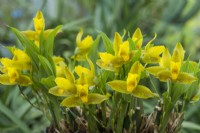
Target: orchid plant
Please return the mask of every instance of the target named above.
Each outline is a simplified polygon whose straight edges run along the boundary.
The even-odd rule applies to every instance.
[[[64,58],[53,55],[53,49],[54,39],[57,34],[61,32],[62,25],[52,29],[45,30],[45,21],[42,12],[38,11],[35,17],[33,18],[35,31],[29,30],[23,32],[11,27],[11,28],[24,48],[8,47],[6,48],[13,54],[13,58],[0,58],[1,66],[0,83],[6,85],[11,85],[26,86],[32,89],[32,93],[36,96],[37,102],[32,104],[38,106],[41,111],[46,115],[55,127],[55,132],[77,132],[81,131],[92,132],[114,132],[118,133],[139,132],[143,133],[148,132],[173,133],[181,131],[181,126],[183,119],[183,114],[186,105],[199,99],[199,64],[184,57],[185,51],[180,43],[177,43],[171,56],[169,49],[162,45],[154,45],[153,42],[156,36],[145,44],[143,40],[143,34],[138,27],[131,37],[125,33],[121,36],[117,31],[112,42],[102,31],[96,39],[89,35],[82,39],[84,33],[82,28],[76,38],[76,48],[74,54],[66,62]],[[155,109],[150,115],[144,114],[143,102],[148,98],[155,99],[159,103],[155,105]],[[101,52],[93,45],[98,45],[101,36],[105,47],[105,51]],[[164,84],[167,88],[160,88],[154,84],[153,80],[157,79]],[[92,59],[92,50],[99,54],[96,61]],[[144,83],[144,80],[151,84]],[[170,124],[177,126],[170,127]],[[162,93],[158,90],[162,89]]]

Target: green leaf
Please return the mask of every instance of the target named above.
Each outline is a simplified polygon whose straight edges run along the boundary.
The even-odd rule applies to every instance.
[[[52,67],[50,63],[47,59],[48,58],[43,57],[45,56],[39,55],[38,56],[38,57],[40,61],[41,65],[44,69],[46,73],[46,74],[43,75],[50,75],[48,76],[53,75],[55,76],[55,74]],[[41,71],[41,73],[45,73],[43,72]]]
[[[114,54],[113,46],[112,43],[105,33],[101,32],[100,34],[103,40],[104,45],[106,49],[106,52],[113,54]]]
[[[139,61],[141,56],[141,50],[135,50],[131,52],[131,62],[135,63],[133,62],[138,61]]]
[[[136,50],[136,46],[132,39],[133,38],[128,38],[128,41],[130,45],[130,50],[133,51],[131,50]]]
[[[96,61],[98,57],[98,46],[100,39],[100,35],[98,35],[94,41],[91,48],[90,49],[89,53],[89,57],[92,61]]]
[[[186,93],[185,99],[193,103],[199,101],[200,96],[200,92],[199,83],[197,80],[196,82],[192,83],[187,92]]]
[[[145,99],[153,97],[157,97],[158,95],[152,92],[151,91],[150,89],[144,86],[140,85],[139,85],[133,90],[132,94],[134,94],[132,95],[138,98],[142,98]]]
[[[108,99],[108,97],[104,95],[96,94],[88,94],[88,100],[87,104],[99,104],[104,101]]]
[[[49,88],[54,87],[52,86],[56,86],[55,81],[54,83],[55,77],[53,76],[51,76],[47,78],[42,78],[41,81],[41,83],[48,87]]]
[[[131,93],[127,91],[127,85],[126,81],[119,80],[116,80],[106,83],[114,90],[118,92],[126,94],[130,94]]]
[[[39,68],[38,63],[39,60],[37,55],[39,54],[39,50],[38,48],[33,41],[30,40],[19,31],[17,29],[10,27],[15,34],[18,38],[21,43],[24,47],[25,48],[25,52],[28,54],[31,59],[32,63],[34,69],[38,69]]]
[[[53,57],[48,54],[47,56],[46,54],[46,57],[50,64],[51,68],[51,70],[53,71],[54,77],[56,74],[56,68],[55,64],[53,60]]]
[[[183,128],[191,129],[200,131],[200,125],[198,124],[187,121],[184,121],[182,124]]]
[[[94,18],[92,17],[83,17],[85,18],[77,19],[76,19],[63,25],[62,31],[63,30],[67,30],[67,31],[75,29],[79,27],[79,25],[82,26],[82,24],[88,22]]]
[[[9,118],[16,124],[18,125],[21,130],[25,133],[30,133],[31,132],[25,123],[18,118],[17,115],[13,114],[13,111],[12,113],[10,109],[9,111],[9,107],[8,109],[5,105],[4,106],[0,100],[0,112],[1,112],[7,116]]]
[[[195,62],[191,61],[188,59],[187,61],[183,62],[183,64],[181,66],[181,71],[191,73],[197,73],[199,71],[198,64]]]
[[[173,88],[171,89],[172,93],[171,92],[172,97],[171,95],[172,100],[171,98],[172,101],[177,101],[180,97],[181,96],[188,91],[191,91],[189,89],[191,85],[192,84],[188,84],[180,83],[177,82],[173,84]]]
[[[82,102],[80,98],[76,96],[70,96],[66,98],[61,102],[60,106],[61,104],[61,106],[70,107],[81,106],[82,104]]]
[[[54,29],[48,34],[47,38],[45,38],[44,42],[45,43],[40,45],[42,45],[41,48],[41,54],[45,56],[45,58],[48,53],[50,56],[53,56],[53,46],[55,37],[58,32],[62,27],[62,25],[60,25],[58,26]]]

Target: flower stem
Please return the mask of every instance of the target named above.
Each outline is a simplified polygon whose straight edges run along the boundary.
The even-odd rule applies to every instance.
[[[122,133],[124,121],[125,116],[127,112],[128,103],[126,101],[122,100],[120,105],[118,118],[117,121],[116,133]]]
[[[164,109],[163,116],[162,120],[160,124],[160,133],[165,133],[168,122],[169,119],[173,109],[176,102],[177,101],[171,101],[172,91],[172,85],[169,79],[167,82],[167,92],[165,96],[164,97]]]
[[[160,129],[160,133],[165,133],[169,118],[170,118],[173,108],[173,107],[172,103],[171,106],[170,104],[166,110],[165,109],[164,115],[162,120]]]

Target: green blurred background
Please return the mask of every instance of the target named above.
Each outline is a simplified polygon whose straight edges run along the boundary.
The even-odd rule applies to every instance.
[[[55,55],[61,55],[65,57],[68,57],[73,54],[75,46],[75,38],[80,28],[83,28],[86,34],[91,34],[94,38],[98,35],[99,31],[103,31],[112,39],[116,31],[122,34],[124,30],[128,31],[131,36],[137,27],[140,27],[145,37],[145,43],[157,33],[157,38],[155,41],[155,45],[162,44],[171,49],[174,47],[177,42],[181,42],[186,50],[186,57],[190,56],[190,58],[199,62],[200,52],[200,0],[56,0],[0,0],[0,57],[11,56],[4,46],[20,45],[16,38],[7,25],[18,28],[20,30],[33,29],[33,23],[32,19],[38,10],[42,10],[46,21],[46,28],[53,28],[58,25],[63,25],[63,32],[57,36],[55,43]],[[16,86],[0,86],[0,133],[20,133],[27,130],[34,133],[45,132],[46,127],[51,123],[44,116],[42,112],[33,107],[27,102],[26,97],[29,97],[33,104],[36,100],[31,92],[30,88],[22,88],[20,89]],[[200,103],[198,103],[189,105],[185,114],[185,120],[182,132],[195,133],[200,132]],[[154,105],[145,102],[146,114],[153,110]],[[103,47],[102,40],[99,45]],[[19,92],[22,91],[23,95]]]

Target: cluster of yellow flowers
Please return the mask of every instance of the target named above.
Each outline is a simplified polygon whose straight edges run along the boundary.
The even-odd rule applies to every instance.
[[[95,63],[102,69],[113,72],[117,75],[119,75],[121,68],[125,66],[132,66],[130,67],[126,67],[127,75],[120,79],[114,79],[111,81],[106,82],[113,90],[121,93],[130,94],[138,98],[143,98],[158,97],[158,94],[152,92],[147,86],[139,85],[142,73],[149,73],[153,75],[161,81],[169,81],[178,82],[190,84],[198,79],[191,74],[181,71],[181,66],[184,62],[184,54],[185,52],[180,43],[177,44],[171,57],[168,49],[163,46],[154,46],[152,43],[156,36],[143,47],[143,36],[141,31],[138,27],[131,38],[124,40],[124,35],[122,36],[116,32],[114,38],[111,51],[99,52],[99,58]],[[96,93],[90,92],[89,88],[95,87],[98,83],[94,82],[98,76],[95,72],[95,67],[93,63],[89,58],[89,53],[94,42],[93,38],[89,35],[82,40],[83,30],[80,30],[76,38],[76,42],[77,46],[75,50],[75,55],[71,58],[78,61],[87,61],[91,69],[78,65],[71,72],[65,63],[63,58],[52,56],[50,60],[47,56],[45,59],[46,62],[52,60],[54,65],[56,72],[54,79],[56,86],[52,87],[47,91],[53,95],[67,97],[61,102],[61,106],[65,106],[70,107],[79,106],[83,104],[98,104],[108,99],[108,96]],[[32,59],[27,55],[27,51],[20,50],[16,48],[9,48],[13,55],[13,59],[1,58],[1,68],[0,83],[7,85],[12,85],[17,84],[26,86],[34,84],[32,72]],[[30,30],[19,32],[25,37],[34,42],[38,49],[42,48],[43,42],[54,30],[52,29],[45,30],[45,21],[42,12],[38,11],[34,19],[34,25],[35,31]],[[159,64],[159,66],[152,66],[148,67],[148,64]],[[72,72],[76,72],[77,78],[76,79]]]
[[[13,55],[12,59],[6,58],[1,58],[0,61],[2,65],[1,65],[0,69],[3,74],[0,75],[0,83],[6,85],[13,85],[18,84],[22,86],[26,86],[31,84],[32,82],[29,76],[26,75],[27,72],[25,71],[31,71],[31,61],[28,55],[23,51],[14,47],[13,46],[10,50],[14,56]]]

